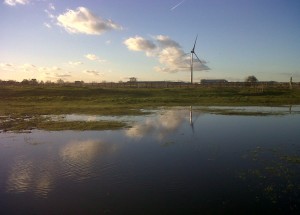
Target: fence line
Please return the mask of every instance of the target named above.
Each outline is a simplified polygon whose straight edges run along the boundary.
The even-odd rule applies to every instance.
[[[185,82],[176,82],[162,81],[158,81],[124,82],[117,83],[115,82],[89,83],[80,82],[67,83],[69,82],[61,83],[42,83],[26,84],[19,82],[4,81],[0,81],[0,86],[71,86],[76,87],[91,86],[105,88],[224,88],[228,87],[235,88],[254,88],[258,90],[262,90],[270,88],[291,89],[291,85],[290,82],[256,82],[252,83],[248,82],[226,82],[218,83],[220,82],[212,83],[195,83],[193,84]],[[293,82],[292,85],[292,89],[300,89],[300,82]]]

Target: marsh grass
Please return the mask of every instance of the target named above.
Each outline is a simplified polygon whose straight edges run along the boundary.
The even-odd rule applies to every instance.
[[[112,130],[122,128],[127,126],[126,122],[116,121],[68,121],[58,120],[60,121],[51,120],[50,117],[35,116],[29,117],[25,116],[23,117],[17,116],[19,117],[13,117],[11,116],[6,118],[2,118],[0,125],[0,130],[5,131],[29,131],[35,129],[52,131],[73,130]]]

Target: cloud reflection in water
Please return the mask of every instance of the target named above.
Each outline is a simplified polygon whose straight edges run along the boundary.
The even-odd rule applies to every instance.
[[[33,193],[39,197],[46,197],[61,181],[56,179],[61,179],[61,177],[67,178],[77,182],[90,178],[96,175],[95,164],[101,157],[110,155],[117,150],[117,145],[97,140],[85,140],[81,141],[75,140],[60,145],[57,149],[55,144],[51,144],[39,145],[39,147],[47,147],[46,154],[41,154],[40,149],[34,145],[29,152],[14,158],[9,168],[6,180],[6,192],[11,193]]]
[[[148,118],[144,121],[135,123],[130,129],[126,131],[126,135],[132,138],[141,138],[146,135],[151,135],[160,140],[167,136],[169,134],[173,132],[181,126],[187,119],[189,113],[185,110],[170,110],[165,112],[161,115],[159,115],[153,118]]]
[[[85,179],[93,177],[94,172],[92,168],[93,168],[94,160],[100,155],[104,153],[106,154],[115,152],[117,149],[116,145],[103,142],[96,140],[87,140],[83,141],[73,141],[64,146],[61,150],[59,154],[63,161],[63,168],[62,173],[66,177],[70,177],[78,181],[85,180]]]
[[[50,192],[52,188],[52,184],[51,167],[47,166],[47,162],[38,162],[31,160],[27,160],[24,158],[17,158],[13,164],[8,176],[7,183],[7,192],[15,192],[20,193],[24,192],[33,191],[37,195],[41,197],[45,197]]]

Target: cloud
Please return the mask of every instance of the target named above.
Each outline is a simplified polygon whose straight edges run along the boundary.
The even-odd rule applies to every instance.
[[[112,20],[104,19],[95,15],[85,7],[79,7],[75,10],[69,10],[63,14],[62,14],[57,17],[58,25],[59,25],[64,28],[67,32],[77,34],[83,33],[81,34],[96,35],[100,35],[107,31],[112,30],[119,30],[123,28],[119,25],[113,22]]]
[[[52,67],[39,67],[38,70],[42,72],[49,72],[60,71],[61,69],[61,68],[54,66]]]
[[[51,24],[45,22],[44,25],[45,27],[50,29],[51,28],[52,28]]]
[[[10,68],[14,66],[13,65],[9,63],[0,63],[0,67],[3,68],[8,68],[6,67]]]
[[[102,59],[96,55],[94,54],[86,54],[85,57],[90,60],[93,61],[97,61],[102,63],[107,61],[103,59]]]
[[[49,79],[54,80],[62,78],[68,78],[73,76],[68,72],[63,71],[63,69],[59,67],[55,66],[51,67],[38,67],[38,71],[41,73],[43,79]]]
[[[86,58],[93,61],[98,59],[98,56],[97,56],[93,54],[89,54],[85,55]]]
[[[60,73],[55,73],[55,77],[60,78],[66,78],[71,77],[71,75],[66,73],[58,74]]]
[[[29,0],[5,0],[4,3],[5,4],[12,6],[16,6],[18,4],[23,4],[21,5],[29,4]]]
[[[160,46],[160,47],[164,48],[169,47],[174,47],[180,49],[181,47],[177,42],[171,39],[167,36],[163,35],[159,35],[155,37],[156,40]]]
[[[1,70],[6,71],[23,72],[32,72],[37,71],[38,68],[35,65],[27,63],[20,65],[16,65],[8,63],[0,63],[0,66]]]
[[[47,66],[49,67],[40,66],[28,63],[16,65],[8,63],[0,63],[0,71],[7,72],[13,72],[19,75],[15,76],[20,80],[25,79],[30,79],[33,77],[44,80],[44,79],[48,79],[55,80],[59,78],[67,78],[72,77],[71,73],[66,71],[62,68],[57,66]]]
[[[129,50],[136,51],[143,51],[149,57],[154,57],[158,58],[160,65],[155,67],[154,70],[160,72],[164,72],[173,73],[181,71],[190,71],[190,55],[185,53],[179,43],[173,40],[169,37],[164,35],[157,35],[152,40],[148,40],[142,37],[136,36],[137,37],[132,37],[124,41],[124,45],[125,44]],[[198,71],[209,70],[209,68],[204,60],[199,61],[198,59],[194,59],[194,71]]]
[[[48,8],[51,10],[55,10],[56,9],[54,5],[51,3],[49,3]]]
[[[151,41],[143,38],[139,36],[135,36],[135,37],[128,38],[128,39],[124,41],[124,43],[127,47],[129,50],[136,51],[140,51],[151,52],[156,49],[156,45]]]
[[[56,25],[56,16],[51,12],[55,11],[55,8],[53,4],[51,2],[48,6],[48,9],[45,9],[44,11],[47,15],[50,20],[48,21],[50,22],[44,22],[44,26],[50,29],[51,27],[52,29],[52,25]]]
[[[49,71],[51,72],[46,72],[42,73],[42,79],[52,80],[63,79],[67,79],[72,77],[72,75],[68,73],[61,73],[55,72]]]
[[[101,74],[102,73],[92,70],[85,70],[84,73],[85,73],[96,76],[100,76]]]
[[[73,62],[74,61],[69,61],[68,64],[74,66],[82,65],[83,63],[81,61],[77,61]]]
[[[37,66],[36,66],[32,64],[26,63],[18,67],[21,69],[26,72],[30,72],[35,71],[38,69]]]
[[[56,19],[55,15],[52,14],[49,10],[45,9],[44,11],[51,20],[51,22],[54,22],[55,18]]]

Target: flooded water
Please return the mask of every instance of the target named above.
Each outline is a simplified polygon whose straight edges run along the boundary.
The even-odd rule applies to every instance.
[[[203,107],[183,107],[153,110],[147,116],[140,116],[113,118],[113,120],[124,120],[130,123],[131,127],[113,131],[70,131],[52,132],[35,130],[30,133],[0,133],[0,214],[268,214],[300,214],[300,106],[275,108],[265,107],[237,108]],[[68,120],[101,120],[101,116],[85,116],[67,115],[62,117]]]

